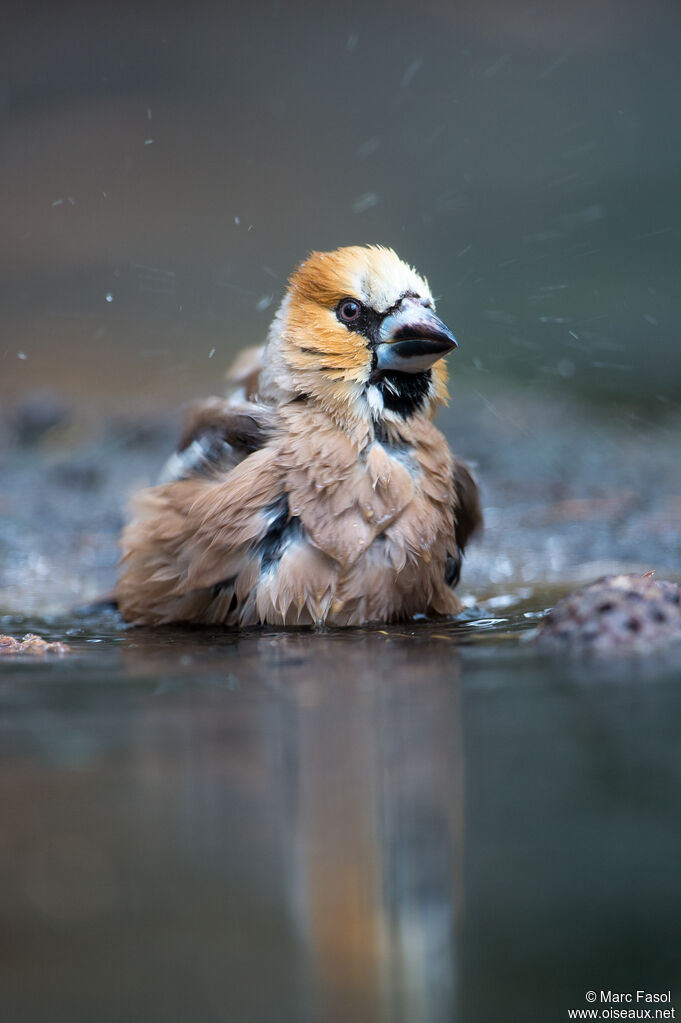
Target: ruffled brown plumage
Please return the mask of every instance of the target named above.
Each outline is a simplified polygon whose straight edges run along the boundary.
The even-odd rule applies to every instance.
[[[432,298],[424,280],[387,249],[354,249],[315,255],[297,271],[271,329],[268,345],[241,362],[230,399],[211,399],[194,410],[162,485],[142,492],[134,502],[134,518],[123,534],[123,567],[116,594],[123,617],[140,625],[181,621],[246,626],[260,623],[356,625],[371,621],[391,621],[417,614],[455,615],[462,607],[453,590],[464,545],[481,522],[477,487],[467,466],[452,455],[444,438],[430,420],[446,394],[443,363],[429,369],[455,341],[434,314]],[[346,322],[353,303],[361,308],[361,323]],[[315,294],[312,274],[322,275]]]

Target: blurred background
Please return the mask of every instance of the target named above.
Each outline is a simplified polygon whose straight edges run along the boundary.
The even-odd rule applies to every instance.
[[[679,271],[679,121],[681,8],[672,0],[612,0],[534,3],[504,0],[316,5],[303,3],[131,2],[103,5],[68,2],[9,4],[4,9],[0,54],[1,266],[0,401],[44,385],[98,409],[160,406],[217,388],[223,368],[237,347],[262,340],[292,268],[312,249],[367,242],[388,244],[429,277],[443,315],[461,342],[453,367],[464,391],[469,377],[484,390],[490,374],[532,386],[652,407],[677,401],[681,373]]]

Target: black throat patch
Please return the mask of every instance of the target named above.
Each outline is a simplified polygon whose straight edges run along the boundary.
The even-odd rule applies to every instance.
[[[373,375],[369,383],[377,388],[382,396],[385,409],[406,419],[423,408],[430,389],[431,381],[431,369],[418,373],[408,373],[396,371],[388,371]]]

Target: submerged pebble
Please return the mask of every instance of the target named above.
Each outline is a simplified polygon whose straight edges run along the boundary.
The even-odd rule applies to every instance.
[[[652,573],[643,576],[623,574],[605,577],[562,598],[545,617],[535,638],[537,644],[549,649],[569,649],[577,652],[605,654],[614,653],[648,653],[681,642],[681,587],[673,582],[653,579]]]

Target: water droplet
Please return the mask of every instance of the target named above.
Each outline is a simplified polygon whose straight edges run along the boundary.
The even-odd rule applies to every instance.
[[[420,58],[415,58],[411,63],[406,70],[402,78],[402,88],[408,88],[412,81],[423,65],[424,61]]]
[[[363,213],[379,203],[379,197],[374,193],[367,192],[356,199],[352,206],[353,212],[358,213]]]

